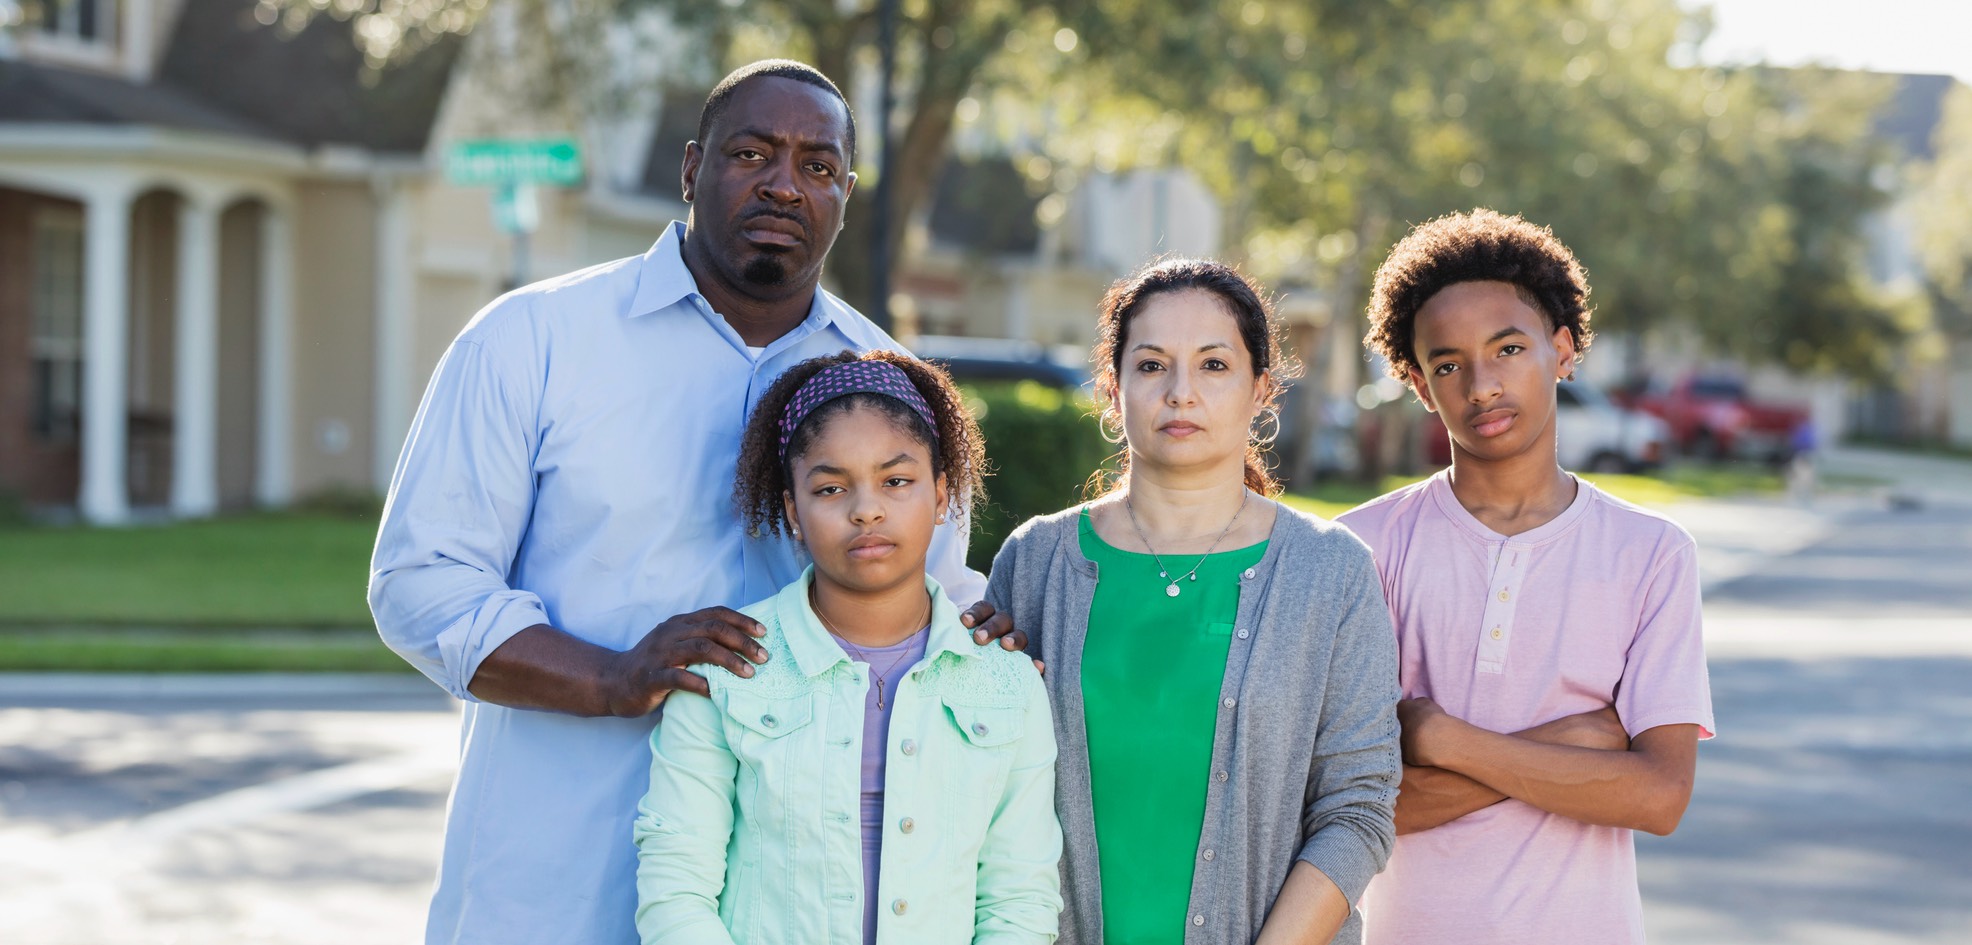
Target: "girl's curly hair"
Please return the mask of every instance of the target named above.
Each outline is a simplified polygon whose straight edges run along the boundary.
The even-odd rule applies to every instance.
[[[795,460],[804,454],[830,419],[863,405],[880,411],[901,431],[930,449],[933,474],[947,477],[951,513],[963,518],[973,502],[984,496],[983,477],[987,474],[983,439],[955,384],[943,369],[897,352],[878,350],[860,354],[847,350],[799,362],[775,380],[758,402],[743,434],[735,481],[735,501],[746,528],[780,535],[789,532],[783,496],[791,491],[791,472]],[[828,401],[805,417],[790,438],[784,461],[779,451],[779,423],[787,405],[804,383],[828,367],[860,360],[885,361],[901,369],[923,397],[937,422],[936,436],[914,409],[889,396],[857,392]]]
[[[1452,213],[1419,225],[1395,245],[1375,274],[1368,315],[1371,326],[1363,342],[1384,356],[1391,376],[1409,383],[1409,370],[1419,367],[1415,351],[1414,331],[1416,314],[1432,296],[1453,284],[1477,280],[1513,283],[1521,299],[1542,312],[1551,328],[1567,328],[1572,336],[1578,362],[1593,340],[1586,273],[1574,255],[1549,229],[1520,218],[1481,208],[1468,213]]]

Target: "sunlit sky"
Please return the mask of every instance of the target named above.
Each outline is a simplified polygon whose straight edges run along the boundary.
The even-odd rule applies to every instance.
[[[1820,64],[1889,72],[1950,74],[1972,84],[1972,0],[1866,0],[1852,3],[1835,0],[1684,0],[1688,8],[1713,7],[1715,30],[1700,54],[1706,62],[1735,63],[1765,61],[1780,65]]]

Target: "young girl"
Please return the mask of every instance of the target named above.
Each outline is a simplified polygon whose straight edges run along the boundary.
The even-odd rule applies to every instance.
[[[814,564],[776,596],[743,609],[766,627],[767,662],[745,678],[708,665],[709,699],[679,690],[670,697],[653,741],[651,783],[633,828],[639,852],[637,929],[644,943],[802,945],[1052,942],[1057,930],[1061,836],[1054,809],[1055,734],[1041,678],[1025,655],[974,642],[924,563],[934,524],[964,511],[978,491],[983,454],[978,432],[948,376],[924,363],[888,352],[846,353],[804,361],[779,378],[761,398],[743,438],[735,498],[749,524],[800,541]]]

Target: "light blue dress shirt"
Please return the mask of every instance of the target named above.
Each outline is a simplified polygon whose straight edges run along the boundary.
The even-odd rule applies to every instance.
[[[427,943],[608,945],[635,942],[635,855],[629,829],[647,782],[652,719],[585,719],[478,703],[466,689],[482,660],[516,632],[542,622],[608,648],[626,650],[667,617],[715,605],[737,607],[769,597],[803,572],[796,546],[744,532],[731,495],[741,435],[749,411],[776,377],[800,361],[843,349],[902,348],[840,300],[819,289],[806,320],[754,357],[738,334],[702,297],[680,254],[684,226],[674,222],[647,254],[590,268],[507,294],[477,314],[445,353],[423,398],[395,472],[372,563],[368,598],[382,638],[393,650],[465,703],[460,762],[426,934]],[[926,567],[961,607],[983,597],[984,580],[964,566],[965,533],[957,522],[938,528]]]

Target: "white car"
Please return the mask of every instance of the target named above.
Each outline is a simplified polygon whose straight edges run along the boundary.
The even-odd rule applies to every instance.
[[[1622,408],[1614,403],[1599,389],[1585,383],[1565,381],[1558,385],[1556,422],[1558,458],[1563,468],[1599,472],[1631,472],[1658,466],[1665,456],[1669,439],[1668,427],[1661,419],[1639,411]]]

